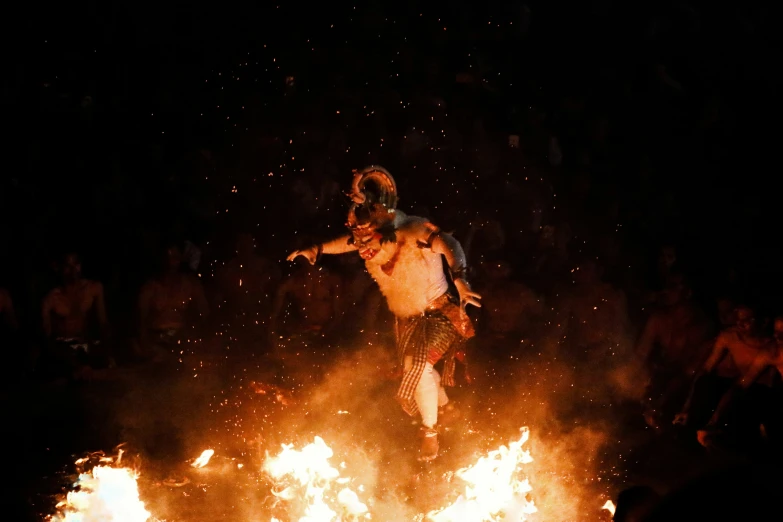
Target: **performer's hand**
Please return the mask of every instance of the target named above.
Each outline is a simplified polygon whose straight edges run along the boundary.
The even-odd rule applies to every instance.
[[[297,250],[292,253],[287,257],[287,261],[292,262],[298,257],[304,257],[313,266],[316,262],[318,254],[318,246],[314,246],[307,249],[301,250]]]
[[[675,425],[679,425],[683,426],[687,424],[688,419],[688,415],[686,412],[682,412],[677,414],[674,418],[673,423]]]
[[[481,296],[471,290],[467,282],[462,279],[456,279],[454,282],[460,298],[461,306],[474,305],[472,306],[481,307],[481,303],[480,302]]]

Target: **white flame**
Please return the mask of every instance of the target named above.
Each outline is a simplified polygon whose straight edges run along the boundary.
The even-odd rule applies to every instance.
[[[616,511],[616,507],[612,500],[607,500],[605,504],[603,505],[601,509],[603,510],[607,510],[613,517]]]
[[[192,467],[197,468],[202,468],[206,466],[209,462],[211,458],[214,454],[214,450],[208,449],[203,451],[199,457],[191,464]]]
[[[528,515],[537,511],[533,502],[527,499],[527,495],[532,489],[526,478],[520,478],[521,465],[533,462],[529,452],[521,449],[529,437],[529,430],[523,427],[520,439],[487,454],[471,466],[457,471],[454,475],[465,482],[464,491],[456,501],[447,507],[427,513],[427,520],[434,522],[488,522],[505,521],[524,522]]]
[[[58,513],[49,519],[53,522],[147,522],[152,517],[138,496],[137,475],[132,469],[97,466],[89,473],[82,473],[75,485],[78,490],[69,492],[65,501],[57,505]]]
[[[267,456],[263,469],[276,483],[279,489],[273,492],[275,496],[286,501],[301,501],[292,505],[292,519],[301,522],[333,522],[338,516],[337,510],[352,517],[369,516],[367,506],[359,500],[358,495],[352,490],[346,487],[340,490],[335,497],[331,490],[332,484],[342,484],[350,482],[350,478],[340,476],[340,472],[329,464],[329,459],[333,456],[333,452],[321,437],[315,437],[314,442],[299,450],[294,449],[293,445],[283,445],[281,453],[274,457]]]

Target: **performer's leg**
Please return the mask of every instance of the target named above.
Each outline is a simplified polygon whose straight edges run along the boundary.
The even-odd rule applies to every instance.
[[[437,370],[433,369],[432,372],[434,378],[437,384],[438,390],[438,407],[441,408],[445,406],[449,403],[449,399],[444,387],[441,384],[441,377]]]
[[[456,407],[454,403],[450,401],[445,389],[441,384],[441,378],[439,374],[436,370],[433,370],[433,375],[438,387],[438,422],[443,426],[447,426],[453,423],[461,417],[461,413]]]
[[[438,409],[440,381],[439,376],[430,363],[427,363],[415,391],[414,399],[421,416],[422,424],[420,434],[422,441],[419,459],[425,461],[430,461],[436,458],[439,450],[438,433],[435,427],[438,420]],[[407,370],[412,366],[412,357],[406,357],[404,362]]]
[[[431,364],[427,363],[416,390],[415,397],[416,403],[421,415],[423,427],[431,429],[437,424],[438,416],[438,409],[441,389],[440,384],[440,376],[433,368]]]

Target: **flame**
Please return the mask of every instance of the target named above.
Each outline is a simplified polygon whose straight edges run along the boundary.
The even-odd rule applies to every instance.
[[[601,509],[609,511],[609,513],[613,516],[614,516],[616,511],[616,507],[612,500],[607,500],[605,504],[603,505]]]
[[[203,451],[199,457],[191,464],[192,467],[197,468],[202,468],[206,466],[209,462],[211,458],[214,454],[214,450],[208,449]]]
[[[488,522],[507,521],[524,522],[528,515],[538,511],[532,501],[528,500],[527,495],[532,489],[526,478],[520,478],[521,465],[533,462],[529,452],[522,449],[529,437],[529,430],[523,427],[520,439],[489,453],[481,458],[473,465],[458,471],[453,475],[465,482],[464,492],[450,506],[427,513],[426,519],[433,522]]]
[[[368,508],[351,488],[343,487],[335,496],[331,486],[351,483],[351,478],[340,476],[340,472],[329,463],[329,459],[333,457],[333,452],[321,437],[316,436],[313,443],[309,444],[300,450],[296,450],[292,444],[282,446],[282,452],[274,457],[267,456],[263,469],[275,482],[277,488],[272,492],[276,497],[289,502],[292,511],[291,520],[302,522],[334,522],[339,514],[355,518],[363,516],[369,518]]]
[[[81,473],[74,487],[79,489],[67,494],[66,500],[57,505],[58,514],[48,518],[52,522],[147,522],[152,516],[139,498],[136,472],[128,468],[118,468],[107,466],[96,466],[88,473]]]

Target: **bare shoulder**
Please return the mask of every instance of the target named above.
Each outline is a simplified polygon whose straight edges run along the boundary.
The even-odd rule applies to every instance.
[[[736,327],[730,327],[723,330],[717,335],[716,340],[716,344],[730,345],[734,343],[737,339],[737,331]]]

